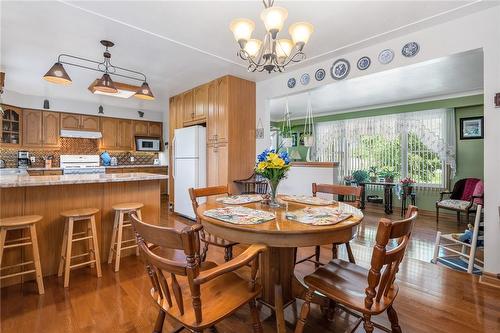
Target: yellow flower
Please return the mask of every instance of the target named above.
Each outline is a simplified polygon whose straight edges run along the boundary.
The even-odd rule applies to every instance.
[[[284,160],[278,157],[278,158],[273,159],[272,161],[273,165],[277,167],[281,167],[284,166],[285,162]]]
[[[257,167],[257,169],[261,171],[265,169],[266,168],[268,163],[266,162],[260,162]]]
[[[274,159],[279,157],[278,154],[274,153],[269,153],[267,157],[267,160],[270,161],[274,160]]]

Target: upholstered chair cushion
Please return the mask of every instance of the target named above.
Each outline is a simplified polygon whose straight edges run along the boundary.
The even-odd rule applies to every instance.
[[[445,199],[445,200],[440,201],[437,203],[438,207],[456,209],[461,210],[465,210],[470,205],[470,201],[460,200],[449,199]],[[471,208],[475,208],[476,204],[475,202]]]
[[[484,192],[484,185],[483,181],[479,181],[476,185],[475,190],[474,188],[473,196],[483,196]],[[474,201],[474,203],[478,204],[483,205],[483,198],[475,198]]]

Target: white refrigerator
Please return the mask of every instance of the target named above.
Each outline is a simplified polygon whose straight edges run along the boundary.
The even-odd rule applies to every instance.
[[[184,128],[175,129],[173,142],[174,170],[173,176],[174,180],[174,211],[179,214],[194,220],[195,216],[192,206],[188,191],[189,188],[193,188],[206,187],[206,128],[198,125]]]

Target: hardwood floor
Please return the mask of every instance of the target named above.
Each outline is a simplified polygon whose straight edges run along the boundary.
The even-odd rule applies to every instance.
[[[62,278],[53,277],[45,278],[45,295],[38,296],[35,283],[31,282],[1,289],[0,318],[0,331],[4,333],[37,332],[73,332],[77,333],[96,332],[151,332],[157,315],[157,309],[148,295],[150,284],[140,260],[134,256],[122,258],[120,273],[114,273],[112,265],[103,265],[103,278],[97,279],[93,270],[79,269],[72,272],[70,289],[64,290]],[[401,326],[404,332],[500,332],[500,290],[479,284],[478,277],[455,271],[428,263],[431,258],[436,228],[433,216],[422,215],[418,219],[407,254],[398,276],[400,292],[395,302],[395,308],[398,312]],[[377,220],[384,215],[381,208],[369,206],[365,211],[366,215],[359,237],[351,244],[358,264],[368,267],[370,259]],[[313,305],[309,322],[305,332],[345,332],[354,321],[353,317],[337,311],[334,322],[325,321],[318,307]],[[235,332],[242,333],[251,332],[250,311],[245,307],[216,326],[220,333]],[[162,224],[181,227],[188,223],[185,219],[168,214],[165,203],[162,207]],[[265,332],[275,332],[275,322],[267,308],[261,306],[261,315]],[[461,231],[465,228],[464,224],[457,228],[453,215],[450,220],[440,222],[440,230],[447,232]],[[223,251],[212,246],[209,251],[208,259],[223,263]],[[289,332],[293,332],[295,311],[292,305],[285,312]],[[313,264],[305,263],[296,267],[296,274],[300,276],[313,271]],[[169,332],[177,328],[167,319],[163,332]],[[389,320],[384,316],[376,316],[374,321],[387,325]],[[326,246],[321,252],[325,262],[331,253]],[[309,253],[313,248],[300,249],[299,254]],[[339,252],[341,257],[347,258],[343,246]],[[296,308],[300,310],[301,302],[297,301]],[[361,327],[355,332],[364,332]],[[236,255],[241,249],[235,249]]]

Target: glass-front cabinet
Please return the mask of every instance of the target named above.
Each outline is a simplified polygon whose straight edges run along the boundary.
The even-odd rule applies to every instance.
[[[9,106],[2,105],[3,112],[1,123],[1,145],[20,145],[21,136],[22,114],[21,109]]]

